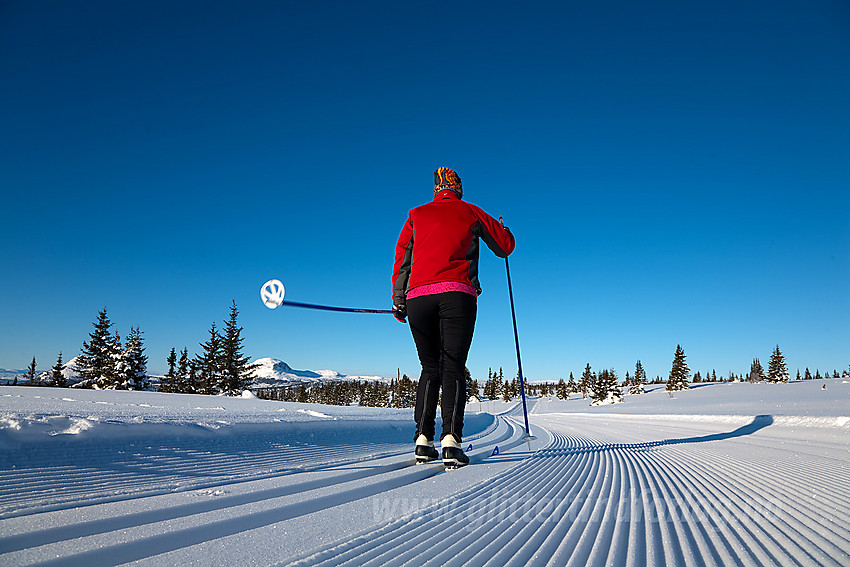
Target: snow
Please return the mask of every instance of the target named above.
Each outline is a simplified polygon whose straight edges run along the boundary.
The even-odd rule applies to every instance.
[[[256,368],[254,373],[256,377],[251,386],[255,388],[271,388],[304,383],[320,382],[336,380],[357,381],[388,381],[384,378],[379,376],[354,376],[342,374],[333,370],[294,370],[287,363],[275,358],[262,358],[254,361]]]
[[[623,403],[593,407],[587,399],[528,399],[533,440],[526,441],[520,404],[486,400],[468,405],[464,440],[473,464],[459,471],[443,471],[441,464],[412,465],[412,410],[272,402],[255,398],[0,386],[0,565],[344,565],[762,565],[767,564],[850,565],[850,382],[827,380],[774,384],[701,384],[670,397],[662,386],[649,386],[646,395],[625,395]]]

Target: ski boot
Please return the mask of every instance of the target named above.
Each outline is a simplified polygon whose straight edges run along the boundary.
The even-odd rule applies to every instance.
[[[427,439],[426,435],[420,434],[415,439],[416,443],[415,452],[416,463],[419,464],[430,462],[439,459],[439,453],[434,447],[433,441]]]
[[[447,470],[453,470],[469,464],[469,458],[462,450],[459,440],[452,434],[447,434],[441,439],[442,453],[442,461]]]

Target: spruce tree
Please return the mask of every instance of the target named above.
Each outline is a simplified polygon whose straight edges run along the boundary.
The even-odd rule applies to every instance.
[[[198,364],[194,359],[189,362],[189,369],[187,377],[186,386],[184,392],[189,393],[201,393],[201,386],[198,374]]]
[[[639,359],[636,363],[635,371],[630,388],[629,393],[636,395],[645,393],[645,388],[647,381],[645,371],[640,360]]]
[[[58,387],[66,387],[67,383],[63,370],[64,369],[62,352],[60,350],[56,364],[53,367],[51,371],[51,386]]]
[[[192,393],[196,392],[196,385],[194,382],[194,371],[190,369],[190,363],[188,353],[188,348],[184,347],[180,354],[177,370],[177,378],[175,390],[176,392],[187,393]]]
[[[567,385],[563,378],[561,378],[558,383],[556,387],[556,395],[558,399],[564,400],[568,399]]]
[[[230,395],[239,394],[250,386],[256,366],[249,363],[250,358],[242,355],[242,344],[244,339],[241,335],[243,329],[237,323],[238,312],[235,300],[233,299],[229,319],[225,322],[224,333],[222,340],[221,377],[220,390]]]
[[[671,370],[668,379],[666,389],[669,392],[684,390],[689,388],[690,371],[686,361],[686,355],[681,345],[677,345]]]
[[[773,383],[788,382],[789,378],[787,365],[778,345],[777,345],[772,354],[770,359],[767,377],[768,381]]]
[[[126,377],[124,355],[120,334],[116,332],[110,339],[107,344],[107,349],[109,362],[106,368],[106,371],[102,379],[96,382],[97,389],[118,389],[125,390],[130,388]]]
[[[106,307],[98,313],[98,318],[94,324],[94,330],[90,335],[90,341],[84,341],[78,361],[81,376],[90,386],[105,382],[112,369],[112,360],[110,356],[109,345],[112,340],[111,328],[112,324],[108,317]]]
[[[136,390],[141,390],[147,387],[148,378],[147,373],[147,364],[148,358],[144,353],[142,333],[138,327],[131,327],[126,343],[126,347],[123,352],[122,361],[123,384],[128,388]]]
[[[596,405],[622,402],[622,394],[617,375],[612,368],[611,370],[602,370],[594,381],[591,390],[592,405]]]
[[[221,383],[222,353],[222,342],[214,321],[209,330],[210,337],[207,342],[200,344],[202,352],[195,357],[194,361],[198,374],[198,393],[211,395],[219,392],[218,388]]]
[[[176,369],[177,361],[177,355],[176,350],[173,346],[166,361],[168,368],[163,380],[158,389],[162,392],[177,392],[177,373]]]
[[[37,357],[33,356],[32,360],[24,376],[27,380],[29,386],[37,386],[41,385],[39,380],[37,376],[36,368],[37,368],[36,362],[36,358]]]
[[[767,380],[762,366],[758,358],[754,358],[752,363],[750,372],[748,376],[748,381],[754,383],[763,381]]]
[[[570,372],[569,379],[567,383],[567,394],[570,394],[575,393],[578,391],[576,383],[572,372]]]
[[[594,375],[591,370],[591,366],[588,362],[584,371],[580,379],[578,385],[584,399],[586,399],[594,381]]]

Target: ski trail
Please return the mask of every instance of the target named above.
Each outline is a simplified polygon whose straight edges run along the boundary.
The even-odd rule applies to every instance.
[[[584,418],[573,424],[566,418],[534,414],[534,425],[543,425],[553,438],[549,445],[483,484],[459,492],[446,501],[387,522],[356,537],[306,554],[286,565],[385,565],[389,566],[440,565],[731,565],[846,565],[850,559],[850,520],[847,503],[850,496],[850,473],[842,460],[824,457],[836,443],[830,433],[816,435],[806,443],[810,453],[802,460],[786,448],[787,435],[763,434],[774,421],[766,416],[755,417],[750,424],[723,433],[723,425],[678,425],[684,435],[669,436],[671,423],[636,422],[638,427],[621,433],[603,419]]]
[[[469,438],[471,467],[445,472],[440,464],[413,465],[407,438],[366,448],[347,443],[280,443],[280,439],[255,439],[236,450],[226,438],[209,447],[190,439],[160,446],[136,444],[126,456],[87,455],[94,463],[84,468],[78,455],[60,467],[38,468],[38,454],[14,456],[22,467],[10,469],[9,483],[0,487],[4,497],[0,527],[0,565],[108,565],[133,562],[151,566],[187,563],[202,552],[207,565],[232,564],[234,545],[247,554],[245,541],[267,546],[257,557],[278,558],[286,565],[406,566],[763,565],[848,565],[850,559],[850,472],[847,467],[846,430],[831,428],[799,430],[775,425],[770,416],[760,416],[739,427],[722,420],[665,420],[657,416],[558,415],[532,412],[533,445],[526,441],[519,404]],[[348,526],[348,532],[323,533],[323,525]],[[64,487],[72,489],[51,505],[49,496]],[[317,462],[307,458],[314,447],[322,447]]]
[[[140,507],[153,509],[115,516],[107,512],[103,518],[57,524],[52,518],[65,513],[61,508],[47,513],[29,511],[0,521],[0,563],[30,564],[39,557],[44,565],[109,565],[140,560],[300,518],[307,515],[321,513],[415,484],[438,475],[444,470],[441,465],[415,466],[409,443],[402,445],[389,445],[388,456],[380,457],[360,451],[356,459],[340,460],[340,453],[332,453],[328,461],[320,466],[295,471],[286,466],[282,473],[260,481],[256,479],[219,483],[211,498],[197,492],[186,494],[178,504],[171,502],[171,495],[148,496],[124,495],[104,506],[138,501]],[[515,427],[506,420],[500,419],[467,439],[477,447],[471,455],[479,462],[491,453],[496,444],[516,437]],[[5,532],[4,526],[14,526],[15,518],[26,518],[42,529],[29,526],[18,533]],[[84,504],[99,512],[105,507],[83,500]],[[185,462],[185,474],[191,471],[195,460]],[[44,557],[57,557],[53,560],[44,561]],[[34,486],[43,486],[36,478]],[[262,488],[271,482],[273,487]]]
[[[58,467],[41,466],[41,462],[57,458],[55,452],[49,455],[41,448],[17,451],[11,458],[0,485],[0,519],[163,495],[221,487],[349,467],[366,462],[380,462],[386,458],[409,465],[409,445],[405,428],[404,443],[392,441],[370,445],[367,452],[361,443],[336,443],[324,446],[321,435],[312,442],[281,442],[278,434],[254,435],[248,442],[239,436],[216,440],[184,438],[158,440],[156,446],[151,443],[67,448],[58,448],[66,453],[60,457],[69,464]],[[493,433],[499,425],[495,419],[492,424],[468,440],[474,442]],[[381,435],[392,439],[400,435]]]

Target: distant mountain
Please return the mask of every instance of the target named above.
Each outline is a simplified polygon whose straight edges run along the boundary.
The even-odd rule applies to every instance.
[[[63,373],[69,387],[83,380],[79,374],[78,357],[74,357],[63,365]],[[9,384],[13,382],[16,377],[20,386],[27,380],[23,377],[28,370],[14,370],[0,369],[0,385]],[[41,382],[50,382],[52,370],[42,370],[38,372],[37,377]]]
[[[347,375],[331,370],[321,370],[317,371],[292,369],[287,363],[275,358],[263,358],[253,361],[257,366],[252,387],[257,388],[272,388],[289,386],[299,384],[332,381],[387,381],[387,379],[380,376],[361,376]]]
[[[18,370],[4,369],[0,368],[0,385],[9,383],[10,384],[17,378],[19,383],[21,381],[21,377],[27,372],[23,369]]]

